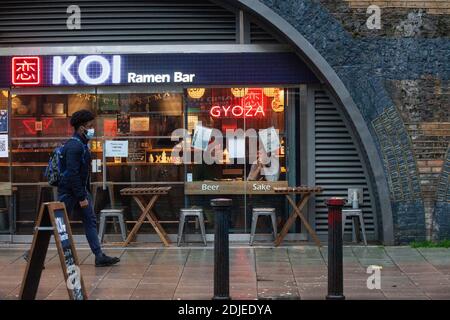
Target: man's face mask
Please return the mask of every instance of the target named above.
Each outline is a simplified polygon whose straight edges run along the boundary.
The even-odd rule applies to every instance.
[[[85,131],[85,135],[87,139],[91,139],[93,138],[95,134],[95,129],[93,128],[89,128],[91,129],[86,129]]]

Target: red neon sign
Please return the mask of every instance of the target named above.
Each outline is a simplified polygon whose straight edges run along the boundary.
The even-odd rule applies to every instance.
[[[12,84],[21,86],[28,85],[41,85],[41,64],[40,57],[34,56],[29,56],[27,57],[12,57]]]
[[[264,101],[262,89],[249,89],[248,94],[241,99],[236,99],[235,104],[221,105],[214,105],[210,110],[210,115],[215,118],[219,118],[223,117],[228,118],[239,118],[243,117],[248,118],[265,117]]]
[[[265,112],[264,108],[260,105],[250,105],[242,106],[238,105],[234,106],[223,106],[215,105],[210,110],[210,115],[215,118],[228,117],[233,117],[237,118],[244,117],[265,117]]]

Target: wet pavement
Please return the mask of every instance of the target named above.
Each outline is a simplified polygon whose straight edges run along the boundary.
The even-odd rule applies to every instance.
[[[210,300],[213,294],[213,278],[214,262],[213,247],[173,247],[165,248],[157,246],[143,247],[106,247],[105,253],[121,257],[121,262],[116,266],[101,268],[94,267],[94,257],[86,247],[76,248],[81,262],[81,270],[85,285],[90,299],[205,299]],[[344,294],[347,299],[450,299],[450,249],[440,248],[430,248],[416,249],[410,247],[352,246],[344,246]],[[327,250],[325,246],[319,250],[316,246],[287,246],[283,247],[257,246],[251,247],[234,243],[230,249],[230,292],[232,299],[324,299],[327,293]],[[26,264],[21,256],[28,246],[0,245],[0,299],[18,299],[22,278]],[[37,296],[38,299],[69,299],[56,250],[52,248],[48,253]],[[367,280],[370,275],[367,271],[369,265],[381,266],[381,289],[368,289]]]

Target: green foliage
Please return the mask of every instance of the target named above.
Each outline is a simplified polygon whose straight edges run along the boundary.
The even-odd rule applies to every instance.
[[[439,241],[437,242],[429,241],[413,242],[410,244],[412,248],[450,248],[450,239],[446,239],[446,240]]]

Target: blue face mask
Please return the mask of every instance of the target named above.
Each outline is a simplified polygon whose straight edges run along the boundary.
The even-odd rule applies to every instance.
[[[93,128],[89,128],[91,129],[87,129],[85,133],[85,135],[87,139],[91,139],[93,138],[95,134],[95,129]]]

